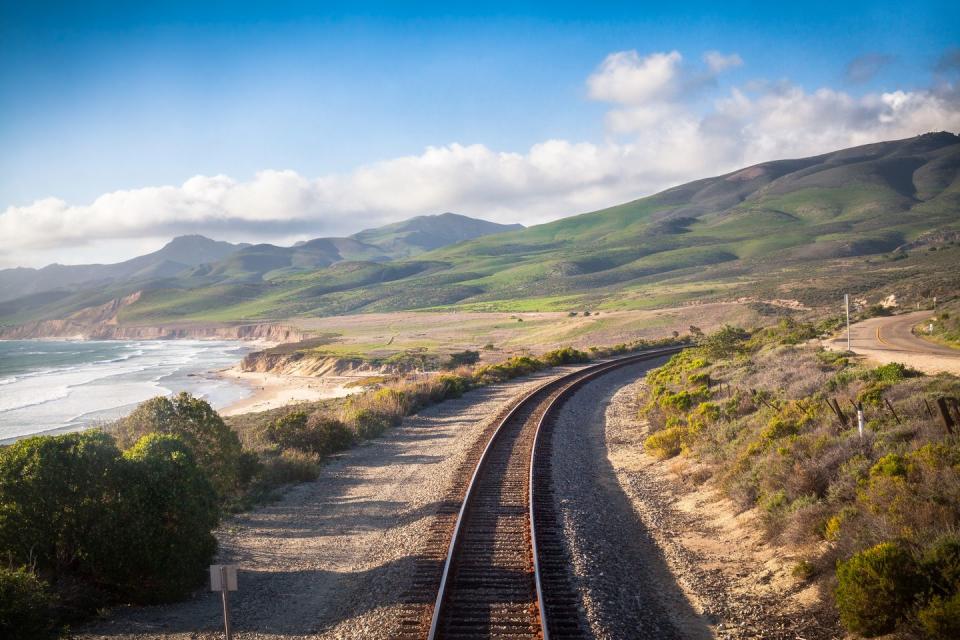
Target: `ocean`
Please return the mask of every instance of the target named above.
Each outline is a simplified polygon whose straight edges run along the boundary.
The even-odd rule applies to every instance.
[[[26,435],[79,430],[106,422],[127,414],[139,403],[158,395],[166,395],[187,391],[210,402],[214,408],[223,408],[249,395],[249,389],[240,383],[216,376],[211,372],[235,365],[250,349],[242,343],[234,341],[175,340],[171,341],[74,341],[26,340],[22,341],[0,341],[0,444],[6,444]]]

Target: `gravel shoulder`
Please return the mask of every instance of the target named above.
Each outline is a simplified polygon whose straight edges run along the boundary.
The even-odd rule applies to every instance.
[[[216,531],[220,546],[217,562],[239,564],[239,591],[231,594],[234,634],[239,639],[296,638],[394,638],[402,598],[415,573],[415,557],[429,535],[429,524],[470,449],[507,402],[560,373],[556,371],[481,389],[422,411],[378,439],[340,455],[324,466],[317,481],[294,486],[279,502],[233,518]],[[164,606],[114,609],[107,618],[80,630],[74,636],[86,640],[105,638],[144,639],[148,638],[209,639],[222,637],[222,615],[218,595],[200,590],[188,601]]]
[[[751,512],[741,513],[708,483],[698,483],[683,461],[662,462],[644,453],[642,444],[648,432],[637,416],[636,398],[645,371],[656,363],[623,368],[586,385],[570,400],[556,425],[553,466],[556,498],[566,532],[574,582],[581,592],[583,614],[592,637],[601,639],[676,638],[842,638],[832,614],[821,610],[819,593],[792,575],[791,570],[800,557],[765,542]]]

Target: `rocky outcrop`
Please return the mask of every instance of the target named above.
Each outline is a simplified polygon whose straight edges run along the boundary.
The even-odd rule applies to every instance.
[[[317,354],[301,351],[282,353],[267,350],[249,353],[240,364],[241,371],[268,373],[280,375],[323,377],[324,376],[355,376],[402,373],[402,367],[394,365],[371,362],[358,358],[348,358]]]

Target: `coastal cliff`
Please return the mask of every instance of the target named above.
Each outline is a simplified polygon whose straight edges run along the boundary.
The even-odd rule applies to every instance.
[[[73,338],[107,340],[191,339],[256,340],[278,343],[300,342],[306,335],[298,328],[272,323],[263,323],[231,325],[192,324],[145,326],[112,324],[108,322],[86,323],[70,318],[66,319],[39,321],[16,326],[0,328],[0,339],[10,340],[44,338]]]
[[[240,371],[249,372],[270,373],[275,375],[320,377],[333,376],[355,376],[402,373],[404,367],[367,361],[359,358],[353,358],[311,354],[306,352],[275,353],[270,350],[252,352],[245,356],[239,365]]]

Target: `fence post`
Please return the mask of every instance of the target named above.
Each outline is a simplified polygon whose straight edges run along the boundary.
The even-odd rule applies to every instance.
[[[953,427],[955,426],[955,422],[950,413],[946,397],[941,397],[936,399],[936,403],[940,412],[947,431],[949,434],[953,434]]]

